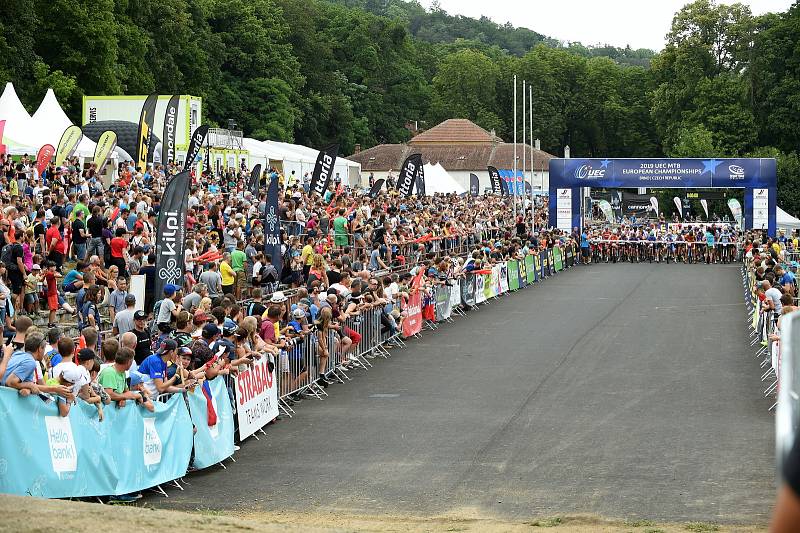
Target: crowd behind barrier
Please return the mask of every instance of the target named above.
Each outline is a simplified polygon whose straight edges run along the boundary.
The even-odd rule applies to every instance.
[[[742,283],[747,313],[747,321],[750,338],[750,345],[755,351],[755,355],[762,373],[761,380],[764,384],[763,395],[767,398],[775,398],[768,409],[772,411],[777,405],[782,359],[782,326],[785,316],[798,310],[797,263],[796,259],[798,250],[796,237],[787,238],[782,234],[780,238],[774,239],[749,234],[745,236],[742,259]]]
[[[409,338],[422,336],[424,330],[434,330],[458,316],[467,316],[492,299],[526,288],[578,263],[574,243],[567,241],[560,246],[527,252],[474,271],[441,278],[430,278],[420,268],[403,294],[398,296],[400,323],[387,320],[393,313],[384,306],[368,307],[338,324],[323,320],[320,327],[302,327],[279,354],[266,356],[241,369],[236,375],[219,375],[191,388],[157,395],[151,412],[131,402],[120,408],[106,408],[104,420],[99,421],[93,405],[79,401],[67,416],[59,416],[58,402],[46,395],[23,397],[12,389],[0,386],[0,411],[7,434],[0,442],[0,492],[53,498],[88,497],[132,493],[152,487],[166,496],[167,483],[183,489],[182,478],[191,470],[213,467],[234,456],[237,443],[260,434],[282,411],[289,417],[297,412],[288,400],[299,394],[322,401],[329,393],[327,382],[347,383],[374,365],[377,359],[388,357]]]

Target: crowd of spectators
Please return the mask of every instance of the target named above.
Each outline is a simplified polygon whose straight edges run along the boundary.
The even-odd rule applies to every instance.
[[[403,299],[409,295],[411,277],[423,269],[426,287],[506,259],[514,258],[579,237],[541,229],[531,232],[531,216],[546,229],[547,199],[519,199],[516,219],[508,197],[443,195],[405,198],[385,189],[372,198],[368,189],[334,183],[322,197],[308,195],[308,178],[286,180],[276,168],[266,172],[259,191],[273,178],[280,181],[281,271],[276,270],[277,258],[265,254],[262,218],[266,203],[265,193],[246,191],[247,171],[241,170],[193,176],[188,204],[184,283],[166,286],[162,294],[155,295],[155,241],[160,199],[168,176],[177,172],[174,166],[139,169],[121,163],[110,185],[91,166],[82,170],[77,159],[50,165],[39,176],[30,157],[14,160],[0,155],[0,316],[6,343],[0,370],[0,383],[23,394],[54,398],[63,416],[78,399],[95,405],[100,419],[105,408],[133,403],[151,411],[158,396],[197,386],[203,380],[232,374],[266,356],[286,367],[287,348],[316,330],[316,384],[327,387],[328,359],[333,348],[343,353],[339,365],[358,364],[346,356],[360,340],[358,332],[345,326],[345,321],[370,309],[380,309],[382,326],[395,334],[403,326]],[[130,286],[132,275],[144,276],[144,301],[139,303]],[[294,393],[286,402],[301,401],[303,396]]]

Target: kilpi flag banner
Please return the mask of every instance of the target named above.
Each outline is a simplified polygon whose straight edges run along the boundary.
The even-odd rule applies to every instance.
[[[166,403],[154,402],[156,412],[150,413],[132,402],[119,409],[111,405],[104,409],[105,420],[100,423],[95,407],[78,400],[67,417],[60,417],[55,402],[44,403],[39,397],[22,397],[13,389],[0,387],[0,418],[4,432],[0,444],[0,492],[4,493],[49,498],[84,497],[122,494],[139,491],[185,476],[192,448],[192,423],[182,395],[173,395]]]

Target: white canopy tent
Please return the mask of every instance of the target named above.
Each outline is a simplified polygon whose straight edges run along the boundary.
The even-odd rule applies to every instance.
[[[73,125],[58,102],[52,89],[48,89],[39,107],[31,119],[31,130],[36,139],[41,140],[39,145],[50,144],[56,147],[65,129]],[[90,158],[94,157],[96,143],[84,135],[75,152],[77,156]]]
[[[776,210],[777,227],[780,229],[784,229],[791,230],[800,229],[800,219],[796,218],[789,214],[779,207],[777,207]]]
[[[434,165],[428,164],[423,165],[425,180],[425,187],[426,195],[432,195],[438,193],[450,193],[463,194],[467,190],[460,184],[438,163]]]
[[[20,101],[11,82],[8,82],[0,98],[0,120],[5,120],[2,142],[6,145],[8,151],[13,154],[20,153],[35,154],[38,149],[32,141],[30,133],[31,117]]]
[[[334,178],[337,172],[345,185],[356,186],[361,186],[360,180],[361,164],[342,157],[338,157],[334,166]],[[301,145],[271,141],[266,141],[276,146],[288,150],[297,154],[306,161],[310,161],[310,168],[305,168],[302,172],[312,172],[319,152],[318,150]],[[301,176],[303,173],[296,173]]]
[[[243,138],[243,147],[249,152],[249,168],[251,169],[257,164],[262,164],[262,172],[265,172],[270,166],[272,162],[283,161],[283,155],[265,142],[250,138]]]

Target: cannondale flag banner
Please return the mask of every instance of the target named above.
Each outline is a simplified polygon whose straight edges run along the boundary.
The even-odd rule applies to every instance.
[[[165,165],[175,161],[175,155],[176,135],[180,95],[173,95],[168,102],[165,112],[162,139],[161,162]]]
[[[196,159],[202,147],[209,129],[209,126],[205,125],[201,125],[194,130],[194,131],[188,148],[183,170],[190,170]]]
[[[55,148],[51,144],[46,144],[40,148],[37,157],[36,167],[38,175],[42,174],[49,164],[49,163],[55,152]]]
[[[422,154],[412,154],[406,158],[401,168],[397,183],[397,191],[404,197],[410,197],[413,193],[413,191],[418,172],[418,168],[422,166]]]
[[[420,164],[418,167],[418,171],[416,180],[417,194],[419,196],[425,196],[426,194],[425,182],[424,169],[424,165]]]
[[[102,174],[105,167],[110,156],[117,144],[117,136],[115,132],[111,130],[103,132],[97,142],[93,162],[96,168],[97,174]]]
[[[479,184],[479,180],[478,176],[471,172],[470,177],[470,196],[478,196],[480,187]]]
[[[321,196],[326,192],[330,184],[331,179],[338,152],[339,146],[335,144],[319,152],[310,183],[310,192],[315,193]]]
[[[158,220],[158,225],[156,241],[156,274],[154,293],[154,300],[160,300],[163,296],[163,287],[168,284],[175,284],[181,286],[185,271],[184,253],[185,249],[185,232],[189,190],[191,180],[189,171],[183,171],[174,176],[168,183],[163,194]]]
[[[499,171],[495,167],[489,166],[488,169],[492,191],[493,194],[498,195],[503,195],[503,187],[502,183],[503,181],[500,176]]]
[[[278,215],[278,190],[279,180],[271,179],[269,185],[267,195],[266,209],[264,215],[263,223],[264,233],[264,253],[271,256],[272,263],[278,274],[278,279],[281,279],[282,263],[282,259],[280,237],[280,221]]]
[[[258,190],[260,182],[261,174],[261,164],[256,164],[251,171],[250,178],[247,189],[254,197],[258,197]]]
[[[154,93],[149,95],[144,102],[140,116],[137,137],[137,148],[136,159],[137,165],[143,172],[146,168],[148,159],[151,149],[150,144],[151,134],[155,117],[156,107],[158,95]]]
[[[680,198],[676,196],[673,199],[680,217],[683,218],[682,202]]]
[[[385,179],[379,179],[375,181],[369,193],[369,198],[373,199],[377,198],[385,182]]]
[[[61,165],[74,154],[75,151],[83,136],[82,130],[79,126],[73,125],[65,129],[58,144],[56,154],[56,165]]]

